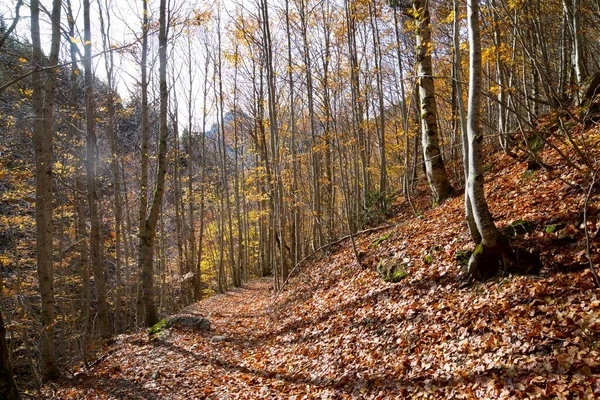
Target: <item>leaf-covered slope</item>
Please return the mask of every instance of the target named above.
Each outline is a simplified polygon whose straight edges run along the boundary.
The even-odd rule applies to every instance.
[[[211,333],[175,328],[153,340],[144,333],[120,337],[101,362],[90,369],[60,383],[58,390],[47,386],[42,394],[62,398],[209,398],[213,399],[262,398],[596,398],[600,397],[600,291],[593,288],[591,274],[587,269],[581,211],[585,194],[583,176],[558,162],[552,163],[552,152],[546,151],[544,160],[553,166],[552,171],[525,172],[527,162],[516,162],[508,156],[494,155],[489,162],[486,188],[491,208],[499,226],[504,228],[515,221],[528,221],[528,232],[518,234],[512,241],[540,252],[544,267],[540,276],[506,276],[464,287],[460,278],[460,259],[472,246],[463,222],[462,195],[418,216],[397,215],[394,227],[356,238],[360,250],[364,253],[363,268],[356,265],[348,243],[342,243],[321,258],[305,265],[277,297],[269,280],[262,279],[224,295],[219,295],[186,309],[187,313],[209,317],[212,329]],[[404,264],[407,276],[398,283],[385,283],[374,270],[379,260],[394,257]],[[588,227],[592,235],[592,256],[598,262],[596,218],[598,195],[591,196]],[[417,208],[425,210],[427,200],[422,199]]]

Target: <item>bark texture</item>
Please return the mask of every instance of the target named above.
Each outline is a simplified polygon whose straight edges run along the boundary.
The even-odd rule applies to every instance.
[[[42,379],[47,380],[57,378],[59,373],[56,361],[54,331],[54,312],[53,235],[53,196],[52,192],[53,178],[52,166],[53,162],[54,110],[56,85],[56,68],[50,68],[45,72],[47,79],[45,84],[42,80],[42,74],[37,70],[32,74],[34,114],[33,138],[35,157],[36,197],[35,205],[36,215],[36,250],[38,277],[41,299],[41,313],[42,331],[40,341]],[[60,44],[60,24],[61,4],[60,0],[54,0],[52,10],[52,29],[51,50],[49,60],[45,59],[42,52],[40,33],[40,6],[38,0],[32,0],[30,4],[31,12],[32,60],[35,65],[56,65],[58,61],[58,56]]]
[[[433,201],[437,204],[453,194],[453,189],[449,181],[440,149],[437,119],[437,109],[435,99],[435,87],[433,75],[431,52],[432,43],[431,37],[430,17],[427,0],[413,0],[413,14],[416,25],[416,42],[419,95],[421,111],[421,125],[423,154],[427,178],[432,191]]]

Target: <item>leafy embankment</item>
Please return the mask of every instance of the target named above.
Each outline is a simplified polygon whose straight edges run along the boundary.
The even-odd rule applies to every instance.
[[[362,268],[355,263],[348,242],[329,249],[330,254],[305,266],[279,296],[272,293],[270,280],[262,279],[224,295],[219,295],[187,308],[186,313],[210,318],[210,333],[175,326],[151,337],[144,333],[119,337],[98,364],[42,391],[43,396],[56,398],[171,399],[306,398],[530,398],[587,399],[600,398],[600,290],[594,289],[587,262],[581,212],[586,192],[585,172],[577,173],[560,163],[549,149],[539,155],[553,169],[526,172],[527,161],[517,162],[508,156],[496,155],[490,157],[486,188],[492,211],[500,227],[512,231],[514,243],[538,251],[545,266],[539,276],[501,276],[483,283],[464,284],[459,267],[473,248],[463,222],[463,199],[459,196],[414,218],[401,212],[394,218],[395,226],[357,237],[357,244],[364,255]],[[591,233],[593,262],[600,262],[597,219],[600,197],[593,191],[588,210],[588,227]],[[376,266],[389,257],[401,264],[406,276],[397,283],[384,282],[376,272]],[[424,211],[428,202],[423,197],[417,208]],[[590,137],[598,134],[597,128],[591,129]]]

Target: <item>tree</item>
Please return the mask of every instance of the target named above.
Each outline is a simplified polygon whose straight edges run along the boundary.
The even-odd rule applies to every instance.
[[[16,383],[14,379],[11,365],[9,359],[8,348],[6,342],[6,333],[1,312],[0,313],[0,397],[7,400],[12,400],[19,399],[19,392],[18,394]]]
[[[413,0],[412,16],[415,20],[416,28],[416,38],[418,81],[421,115],[422,147],[427,178],[432,191],[434,204],[441,202],[453,193],[453,189],[449,181],[439,146],[438,120],[433,73],[431,52],[432,44],[429,7],[429,0]]]
[[[103,13],[101,0],[98,0],[103,50],[107,53],[104,58],[107,77],[107,121],[106,128],[109,138],[111,154],[111,168],[113,176],[114,194],[113,193],[115,228],[115,256],[116,282],[115,305],[115,331],[120,332],[122,327],[121,320],[121,308],[122,286],[121,280],[122,258],[122,232],[121,228],[123,220],[123,209],[121,195],[120,169],[119,164],[117,136],[115,126],[115,102],[114,77],[114,54],[110,51],[111,43],[110,30],[111,20],[110,11],[106,2],[106,25]]]
[[[33,81],[33,96],[35,120],[33,128],[33,136],[35,155],[36,199],[35,203],[36,213],[36,252],[39,288],[42,302],[41,311],[42,332],[41,337],[41,364],[42,376],[44,380],[50,380],[58,377],[59,373],[56,358],[54,332],[55,312],[54,308],[53,247],[53,196],[52,192],[53,178],[53,156],[54,110],[57,75],[56,68],[49,68],[46,72],[46,82],[42,82],[42,75],[38,67],[46,64],[41,46],[40,23],[40,9],[39,0],[31,0],[30,5],[31,12],[32,60],[36,67],[32,75]],[[50,53],[47,64],[52,67],[57,65],[60,46],[60,30],[61,0],[53,0],[51,19],[52,28]]]
[[[166,13],[166,0],[161,0],[159,11],[159,87],[160,94],[159,123],[159,142],[158,146],[156,186],[150,211],[145,221],[144,235],[140,237],[141,249],[143,297],[145,312],[145,321],[147,326],[153,326],[159,321],[154,299],[154,286],[153,267],[154,247],[156,235],[156,229],[163,198],[167,165],[167,149],[168,127],[167,123],[168,105],[168,92],[166,71],[167,65],[167,47],[168,25]]]
[[[470,156],[467,122],[464,106],[461,73],[462,58],[460,50],[459,19],[458,20],[459,10],[459,0],[453,0],[454,21],[453,24],[453,45],[454,51],[453,56],[453,64],[454,86],[458,115],[457,116],[458,120],[456,124],[460,126],[462,150],[463,150],[463,166],[465,181],[468,179],[469,174]],[[481,237],[474,219],[471,201],[469,194],[469,184],[465,185],[464,201],[465,207],[465,215],[468,229],[472,239],[476,243],[480,243]]]
[[[148,234],[147,230],[148,184],[149,156],[149,122],[148,99],[148,69],[147,65],[148,51],[149,12],[147,0],[141,0],[143,5],[142,26],[142,42],[140,66],[141,70],[141,138],[140,173],[139,196],[138,235],[139,240],[138,267],[141,278],[142,286],[144,286],[144,281],[150,281],[145,284],[152,285],[152,271],[150,271],[150,277],[145,277],[144,272],[145,264],[144,251]],[[152,303],[147,306],[152,310],[154,308],[153,299],[153,294],[146,300]],[[138,315],[142,305],[138,303]],[[144,297],[144,294],[138,297],[138,301]]]
[[[487,203],[484,191],[484,174],[482,166],[482,147],[483,135],[480,125],[481,111],[481,83],[482,79],[481,38],[479,22],[479,7],[478,0],[467,0],[469,48],[469,66],[470,70],[469,85],[467,131],[468,149],[468,170],[466,195],[469,200],[465,202],[467,210],[470,204],[478,235],[471,231],[472,238],[481,238],[469,260],[468,269],[469,274],[476,279],[481,280],[494,274],[501,268],[506,271],[531,272],[540,267],[540,263],[536,256],[517,248],[511,248],[507,239],[497,228]]]
[[[98,316],[100,327],[100,334],[103,339],[110,339],[111,331],[106,294],[106,287],[104,271],[103,242],[98,204],[97,179],[98,147],[95,129],[94,94],[91,55],[91,49],[90,4],[89,0],[84,0],[84,41],[85,57],[83,62],[84,69],[86,115],[86,168],[87,190],[90,218],[90,257],[95,282],[98,305]]]
[[[479,11],[478,0],[467,0],[468,16],[469,56],[470,75],[469,80],[468,113],[467,123],[468,161],[467,190],[466,194],[471,205],[475,223],[481,239],[479,246],[490,249],[496,249],[500,246],[504,245],[505,239],[496,227],[485,197],[483,183],[484,175],[482,167],[482,147],[483,135],[480,128],[481,86],[481,41],[479,23]],[[470,264],[469,268],[472,273],[478,276],[479,272],[471,269],[479,267],[475,264]],[[474,256],[471,261],[476,261]]]

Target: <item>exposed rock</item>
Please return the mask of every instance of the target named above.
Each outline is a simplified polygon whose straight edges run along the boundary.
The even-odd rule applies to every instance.
[[[393,258],[386,258],[381,260],[377,266],[377,270],[381,277],[387,282],[396,283],[408,276],[408,272],[406,271],[406,267],[399,259]]]
[[[228,339],[224,336],[216,335],[217,336],[213,336],[210,340],[211,343],[215,343],[220,342],[227,340]]]
[[[210,321],[206,318],[190,316],[176,316],[168,319],[166,326],[168,327],[177,326],[181,326],[203,331],[207,331],[210,330]]]

